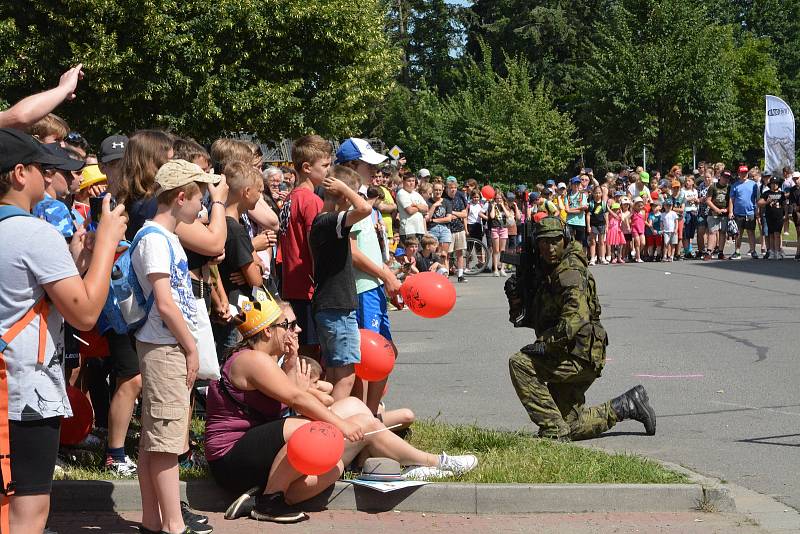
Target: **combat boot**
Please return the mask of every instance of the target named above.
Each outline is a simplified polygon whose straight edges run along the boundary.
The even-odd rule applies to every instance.
[[[642,385],[638,385],[621,395],[611,400],[611,406],[616,414],[619,421],[628,419],[632,419],[640,422],[644,425],[647,435],[655,435],[656,431],[656,413],[649,403],[648,395]]]

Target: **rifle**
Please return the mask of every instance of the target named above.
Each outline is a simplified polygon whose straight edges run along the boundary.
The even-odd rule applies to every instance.
[[[521,309],[516,317],[512,317],[511,321],[515,328],[527,326],[528,309],[532,303],[534,290],[533,283],[535,271],[535,248],[533,228],[528,212],[529,206],[528,192],[526,191],[523,197],[523,205],[525,221],[522,227],[522,243],[517,246],[514,252],[502,252],[500,258],[501,263],[515,265],[515,273],[506,284],[506,288],[513,288],[523,303]]]

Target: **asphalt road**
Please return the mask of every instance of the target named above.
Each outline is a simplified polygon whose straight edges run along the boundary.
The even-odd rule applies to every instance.
[[[797,345],[800,329],[800,263],[793,261],[746,261],[651,263],[593,267],[603,310],[601,319],[609,334],[608,363],[601,378],[588,391],[587,402],[600,403],[641,382],[645,386],[658,414],[657,436],[644,436],[642,426],[634,421],[622,422],[602,437],[587,443],[610,449],[632,451],[670,461],[773,496],[800,510],[800,482],[796,471],[800,461],[800,364]],[[408,406],[422,417],[438,417],[449,422],[477,424],[499,428],[536,430],[516,397],[508,376],[507,357],[532,340],[532,330],[512,328],[507,321],[507,307],[502,291],[503,279],[482,275],[457,286],[458,298],[454,311],[439,320],[423,319],[407,311],[391,313],[392,328],[400,356],[389,384],[388,406]]]

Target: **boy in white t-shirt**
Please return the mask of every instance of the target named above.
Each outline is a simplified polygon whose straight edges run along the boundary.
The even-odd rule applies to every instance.
[[[663,234],[663,239],[664,261],[670,262],[673,261],[673,254],[676,250],[678,242],[677,227],[678,215],[673,209],[673,204],[672,200],[668,198],[663,204],[664,211],[661,215],[661,230]]]
[[[153,304],[143,325],[135,334],[142,379],[142,425],[138,473],[142,504],[141,532],[210,532],[208,525],[185,524],[181,510],[178,471],[178,455],[184,451],[190,416],[189,395],[198,371],[199,362],[194,331],[197,327],[196,309],[186,255],[175,232],[178,223],[191,224],[197,217],[201,209],[202,190],[199,184],[218,183],[221,176],[205,173],[198,165],[182,160],[171,160],[164,164],[156,174],[158,208],[155,217],[144,224],[132,242],[131,264],[145,297],[153,296]]]
[[[43,532],[48,515],[53,472],[57,457],[61,419],[72,414],[64,383],[64,347],[62,330],[65,319],[77,329],[88,330],[94,325],[106,300],[115,249],[126,228],[123,205],[109,210],[110,197],[104,201],[101,219],[96,231],[92,253],[84,247],[86,233],[82,227],[75,232],[69,246],[57,229],[45,221],[29,216],[31,209],[45,197],[45,169],[67,163],[63,159],[47,152],[29,135],[18,130],[2,128],[0,132],[0,205],[0,263],[4,271],[0,279],[0,333],[3,339],[0,349],[6,364],[6,384],[8,395],[8,414],[0,414],[2,420],[8,419],[10,455],[0,459],[2,470],[11,469],[9,480],[3,480],[0,472],[0,490],[13,480],[17,491],[9,497],[9,525],[0,521],[0,532]],[[22,320],[32,310],[36,313],[26,325]],[[21,329],[14,335],[14,326]]]
[[[424,198],[415,189],[417,184],[416,177],[412,175],[404,176],[402,188],[397,193],[397,202],[400,226],[401,241],[404,241],[408,237],[415,237],[420,240],[426,232],[426,227],[424,215],[428,210],[428,205]]]

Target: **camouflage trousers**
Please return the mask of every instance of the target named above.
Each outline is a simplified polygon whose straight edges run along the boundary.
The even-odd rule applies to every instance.
[[[594,407],[585,407],[585,393],[598,375],[589,362],[574,358],[563,360],[546,356],[534,358],[519,351],[508,360],[511,379],[517,394],[532,421],[539,427],[539,436],[551,438],[568,438],[574,441],[593,438],[614,426],[617,422],[617,415],[611,407],[610,401]]]

